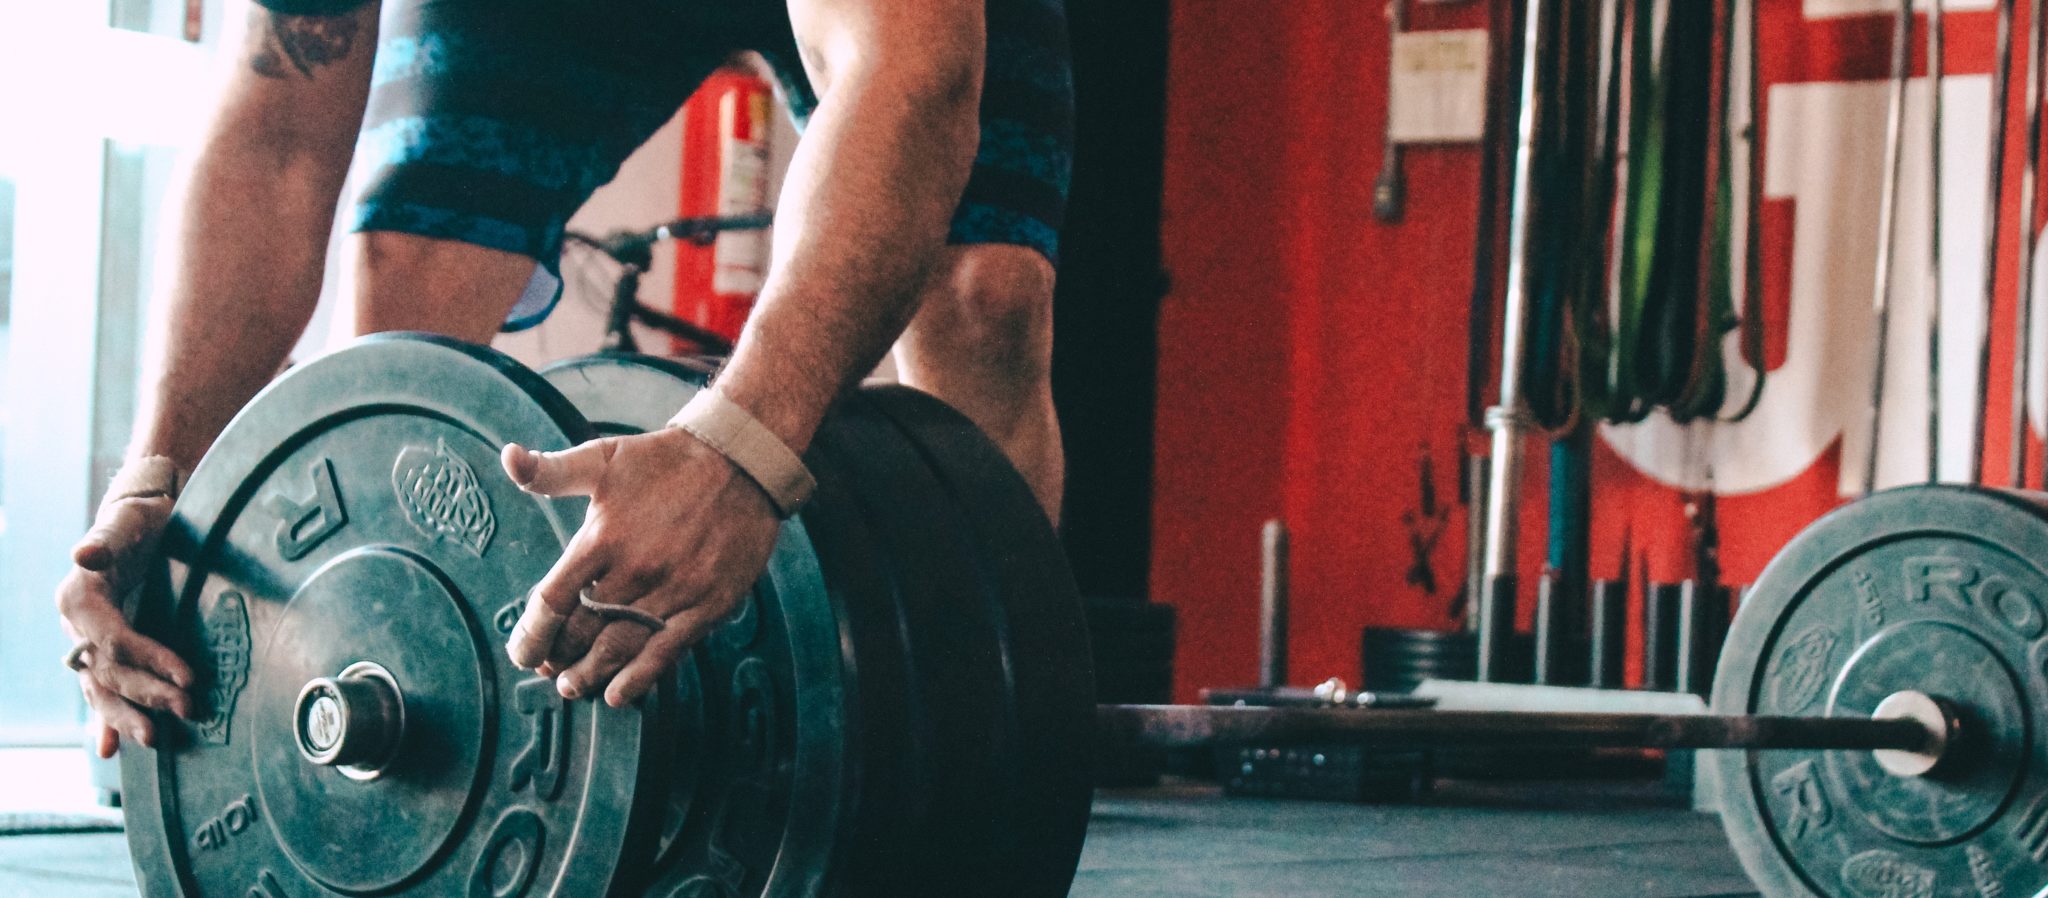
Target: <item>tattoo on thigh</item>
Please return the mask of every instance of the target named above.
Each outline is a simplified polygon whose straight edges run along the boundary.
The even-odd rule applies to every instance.
[[[265,39],[250,60],[251,69],[261,76],[280,79],[290,77],[294,71],[306,78],[313,78],[317,69],[345,58],[352,50],[360,29],[355,14],[329,15],[289,15],[270,13],[258,10],[255,14],[264,20]]]

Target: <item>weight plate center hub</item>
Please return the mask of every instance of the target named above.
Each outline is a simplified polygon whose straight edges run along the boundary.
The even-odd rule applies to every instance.
[[[311,877],[346,891],[372,891],[405,881],[432,861],[455,832],[468,806],[484,751],[485,661],[459,607],[438,575],[420,560],[387,550],[369,549],[345,555],[316,573],[281,610],[273,632],[267,676],[251,698],[256,719],[292,722],[290,726],[257,727],[252,742],[257,789],[280,845]],[[374,851],[362,851],[360,832],[407,832]]]
[[[1771,563],[1737,618],[1716,683],[1714,702],[1717,713],[1912,718],[1927,725],[1933,738],[1927,753],[1781,750],[1713,753],[1722,786],[1724,824],[1746,868],[1769,895],[1869,898],[1947,894],[2036,895],[2048,882],[2048,784],[2034,710],[2048,702],[2048,579],[2033,559],[2048,559],[2048,518],[2022,498],[1954,487],[1916,487],[1884,493],[1837,512],[1802,533]]]
[[[1829,752],[1824,755],[1827,775],[1835,781],[1836,792],[1853,800],[1852,808],[1873,828],[1898,840],[1923,845],[1941,845],[1972,835],[1995,817],[2020,780],[2028,725],[2013,666],[1983,639],[1951,624],[1923,620],[1906,623],[1873,636],[1844,667],[1826,704],[1828,716],[1878,716],[1882,704],[1911,694],[1896,692],[1896,687],[1910,682],[1941,696],[1971,721],[1958,729],[1988,737],[1973,745],[1961,739],[1949,757],[1886,752]]]

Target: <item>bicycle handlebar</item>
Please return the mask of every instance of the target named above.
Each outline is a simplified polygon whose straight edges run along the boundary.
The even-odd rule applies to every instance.
[[[646,229],[616,231],[602,238],[576,232],[565,232],[564,237],[601,251],[623,264],[645,266],[651,263],[651,247],[664,240],[677,239],[701,246],[710,244],[722,231],[765,230],[772,222],[772,214],[765,212],[734,217],[714,216],[683,217]]]
[[[604,345],[607,350],[637,351],[630,325],[637,322],[694,343],[710,354],[730,353],[731,342],[689,321],[666,313],[640,302],[637,296],[639,278],[652,264],[651,250],[654,244],[667,239],[684,240],[699,246],[708,245],[723,231],[765,229],[772,221],[771,214],[764,212],[749,216],[729,217],[684,217],[647,229],[617,231],[603,238],[566,230],[563,238],[595,249],[617,261],[625,270],[615,286]]]

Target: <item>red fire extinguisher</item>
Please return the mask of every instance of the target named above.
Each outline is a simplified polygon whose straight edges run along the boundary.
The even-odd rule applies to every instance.
[[[728,65],[712,74],[685,104],[683,114],[679,217],[711,216],[744,217],[768,211],[771,116],[774,103],[771,84],[746,69]],[[678,245],[673,307],[675,314],[727,339],[736,341],[764,281],[769,259],[769,234],[763,230],[722,231],[710,245]]]

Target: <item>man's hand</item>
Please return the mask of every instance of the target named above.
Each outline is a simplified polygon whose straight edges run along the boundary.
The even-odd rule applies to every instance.
[[[514,444],[504,448],[502,463],[512,479],[528,492],[548,496],[588,496],[590,511],[561,558],[537,586],[511,636],[507,649],[515,665],[555,676],[562,696],[574,699],[603,689],[607,703],[621,707],[646,694],[686,651],[729,615],[765,568],[781,524],[762,490],[720,455],[679,429],[666,429],[655,433],[599,439],[559,453],[536,453]],[[583,607],[580,596],[586,592],[592,602],[631,607],[667,621],[658,632],[633,620],[605,620]]]
[[[74,650],[82,693],[101,721],[97,747],[100,757],[112,757],[120,735],[144,746],[154,746],[154,730],[144,708],[170,712],[190,718],[195,706],[186,691],[194,683],[191,668],[171,650],[133,630],[121,609],[122,599],[141,586],[143,573],[155,558],[158,539],[170,515],[173,500],[167,496],[115,498],[101,507],[94,526],[74,548],[74,570],[59,584],[56,599],[66,632],[81,645]]]

